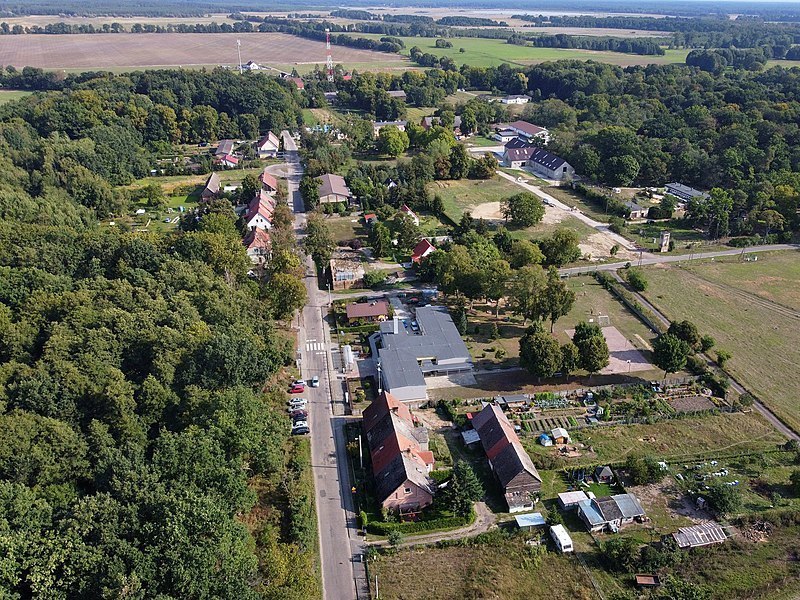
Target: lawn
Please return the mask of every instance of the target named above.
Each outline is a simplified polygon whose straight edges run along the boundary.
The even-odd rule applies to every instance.
[[[650,285],[645,295],[670,319],[688,319],[696,324],[702,334],[710,334],[716,339],[717,346],[733,354],[725,368],[789,425],[800,431],[800,379],[797,375],[800,358],[800,314],[796,308],[799,302],[800,276],[798,272],[798,252],[759,254],[757,262],[739,262],[739,256],[692,264],[687,268],[672,266],[648,267],[645,272]]]
[[[503,178],[496,176],[488,180],[474,180],[470,179],[439,181],[430,184],[429,189],[432,193],[440,195],[443,200],[446,214],[457,223],[465,211],[472,211],[477,206],[491,202],[499,202],[521,191],[519,187]]]
[[[408,56],[410,48],[417,46],[424,52],[441,57],[446,56],[452,58],[458,65],[465,64],[475,67],[498,66],[505,63],[520,66],[524,66],[541,62],[570,59],[589,60],[624,66],[635,65],[684,63],[688,50],[666,50],[665,56],[644,56],[612,52],[602,52],[585,50],[525,47],[507,43],[503,40],[479,38],[448,38],[453,43],[453,48],[435,48],[435,38],[401,37],[405,43],[406,49],[402,51],[404,55]],[[354,36],[380,38],[381,34],[366,34],[358,33]],[[465,51],[459,52],[462,47]]]
[[[19,90],[10,90],[0,89],[0,105],[10,102],[18,100],[33,93],[29,91]]]
[[[363,220],[359,217],[352,217],[348,215],[343,217],[335,216],[327,216],[325,220],[336,242],[344,241],[366,236],[366,231],[363,225]]]

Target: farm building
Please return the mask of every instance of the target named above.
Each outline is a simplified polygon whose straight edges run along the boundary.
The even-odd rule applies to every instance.
[[[578,514],[589,530],[593,532],[607,530],[615,532],[621,527],[637,520],[641,521],[645,516],[645,512],[637,498],[631,494],[618,494],[619,495],[584,500],[578,503]]]
[[[667,193],[672,195],[682,200],[688,201],[697,198],[708,198],[708,193],[696,189],[677,182],[676,182],[666,184],[665,188]]]
[[[363,284],[363,278],[365,273],[365,269],[361,262],[361,254],[354,252],[342,251],[338,251],[329,261],[330,274],[332,282],[332,289],[337,290],[348,289]]]
[[[517,105],[526,104],[530,101],[530,97],[525,95],[509,95],[504,97],[500,98],[500,103],[508,105]]]
[[[434,464],[433,453],[428,450],[428,431],[423,427],[415,427],[413,418],[407,406],[385,391],[363,411],[363,425],[370,453],[377,498],[382,508],[405,514],[418,511],[432,503],[435,486],[428,476]]]
[[[544,149],[533,146],[529,146],[521,148],[511,148],[507,146],[503,158],[503,166],[514,168],[528,167],[534,172],[552,180],[562,180],[571,178],[575,173],[574,168],[562,158],[555,155]]]
[[[374,137],[377,138],[381,129],[388,126],[392,126],[396,127],[399,131],[405,131],[407,125],[407,121],[403,120],[398,120],[394,121],[372,121],[373,133]]]
[[[552,538],[559,551],[563,553],[573,552],[574,548],[571,538],[563,525],[559,524],[551,526],[550,531],[551,538]]]
[[[318,196],[320,204],[331,203],[349,203],[352,198],[352,194],[347,186],[343,177],[335,174],[326,174],[317,178],[319,182]]]
[[[404,101],[406,100],[406,92],[403,90],[390,90],[386,92],[389,97],[400,99]]]
[[[679,548],[683,549],[688,548],[692,548],[721,543],[723,543],[727,538],[725,531],[719,524],[710,521],[705,523],[683,528],[679,528],[678,531],[672,534]]]
[[[432,243],[426,239],[422,239],[412,250],[411,259],[413,263],[418,264],[427,256],[436,250]]]
[[[551,436],[555,444],[566,444],[570,443],[570,439],[569,434],[567,430],[561,427],[556,427],[551,432]]]
[[[504,129],[496,129],[492,137],[494,139],[504,144],[508,143],[517,138],[518,134],[515,130],[506,128]]]
[[[540,127],[525,121],[519,120],[508,124],[508,129],[514,130],[518,136],[528,139],[539,138],[546,142],[549,142],[549,131],[545,128]]]
[[[220,189],[220,178],[218,174],[214,172],[210,175],[205,184],[204,188],[201,193],[201,198],[205,201],[218,196]]]
[[[270,131],[268,133],[256,142],[256,150],[259,158],[268,158],[276,156],[280,148],[280,141],[276,134]]]
[[[501,409],[495,405],[488,405],[473,418],[473,425],[479,434],[490,465],[502,488],[510,512],[521,512],[532,509],[534,505],[534,495],[541,490],[541,478],[531,459],[522,446],[512,425]]]
[[[542,514],[538,512],[534,512],[515,516],[515,520],[518,527],[522,530],[531,531],[535,528],[544,526],[546,522]]]
[[[579,503],[590,500],[586,493],[582,491],[571,491],[571,492],[558,493],[558,504],[560,508],[570,510],[578,507]]]
[[[624,202],[624,206],[628,211],[628,218],[631,220],[644,219],[647,215],[648,209],[639,205],[632,201],[629,200]]]
[[[232,155],[234,150],[235,141],[230,139],[220,140],[215,151],[215,157],[218,159],[227,155]]]
[[[379,377],[384,388],[401,401],[416,405],[427,401],[427,391],[426,376],[445,375],[452,373],[471,371],[473,367],[470,353],[455,326],[446,308],[438,306],[417,307],[416,314],[419,333],[410,333],[397,317],[391,321],[381,323],[379,331],[371,335],[369,339],[373,352],[373,356],[377,356]]]
[[[599,466],[595,469],[594,476],[598,483],[611,483],[614,479],[614,475],[612,469],[608,466]]]
[[[383,321],[389,316],[389,303],[385,300],[378,300],[369,302],[353,303],[346,304],[346,312],[348,322],[359,321],[366,321],[370,322]]]

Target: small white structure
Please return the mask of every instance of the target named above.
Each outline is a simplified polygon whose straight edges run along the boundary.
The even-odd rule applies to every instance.
[[[565,553],[574,551],[573,544],[571,538],[562,524],[552,525],[550,529],[550,534],[557,547],[560,552]]]
[[[467,446],[480,441],[480,437],[477,431],[473,429],[469,429],[462,432],[462,438],[465,445]]]
[[[569,510],[577,508],[580,502],[589,500],[589,498],[585,492],[581,491],[574,491],[570,492],[558,493],[558,504],[561,508]]]
[[[546,522],[543,516],[538,512],[516,515],[515,520],[519,528],[521,529],[530,531],[537,527],[545,526]]]
[[[530,97],[523,95],[510,95],[500,99],[500,103],[508,105],[519,105],[528,103],[530,101]]]
[[[561,427],[556,427],[551,432],[551,437],[556,444],[566,444],[570,443],[570,438],[567,430]]]
[[[420,220],[417,214],[404,203],[401,207],[400,211],[410,217],[416,226],[419,226]]]

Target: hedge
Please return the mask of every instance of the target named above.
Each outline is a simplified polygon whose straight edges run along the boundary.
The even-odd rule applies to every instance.
[[[410,534],[459,527],[471,523],[475,517],[474,511],[465,517],[459,516],[443,517],[426,521],[392,522],[370,522],[367,527],[367,531],[372,534],[386,536],[392,531],[398,531],[404,534]]]

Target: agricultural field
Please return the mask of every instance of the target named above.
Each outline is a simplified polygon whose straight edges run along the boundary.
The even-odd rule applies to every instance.
[[[726,369],[791,426],[800,430],[800,380],[797,376],[797,366],[800,362],[800,329],[798,252],[760,254],[755,262],[740,262],[739,256],[692,264],[686,267],[664,265],[648,267],[645,272],[650,285],[645,296],[671,319],[688,319],[696,323],[702,334],[713,335],[719,348],[732,352],[732,358],[726,363]]]
[[[18,100],[27,96],[31,94],[32,92],[21,90],[6,90],[0,89],[0,105],[10,102]]]
[[[542,62],[568,59],[589,60],[623,66],[681,63],[685,61],[688,50],[666,50],[665,56],[644,56],[614,52],[605,52],[573,49],[541,48],[525,47],[507,43],[503,40],[479,38],[448,38],[453,43],[453,48],[435,48],[435,38],[401,37],[407,47],[402,52],[407,55],[410,48],[417,46],[424,52],[441,57],[447,56],[453,59],[458,65],[465,64],[475,67],[497,66],[504,63],[519,66],[525,66]],[[360,34],[352,34],[358,37],[382,37],[376,34]],[[466,52],[459,52],[462,47]]]
[[[0,64],[19,67],[30,66],[54,69],[101,69],[112,68],[123,69],[150,67],[189,67],[234,65],[238,62],[236,40],[242,40],[241,52],[243,61],[253,60],[263,65],[290,67],[301,65],[311,68],[315,65],[325,65],[325,43],[280,33],[208,34],[174,34],[56,35],[36,35],[0,36]],[[385,61],[396,64],[402,61],[398,55],[337,46],[335,53],[336,61],[350,68],[366,63],[378,65]]]

